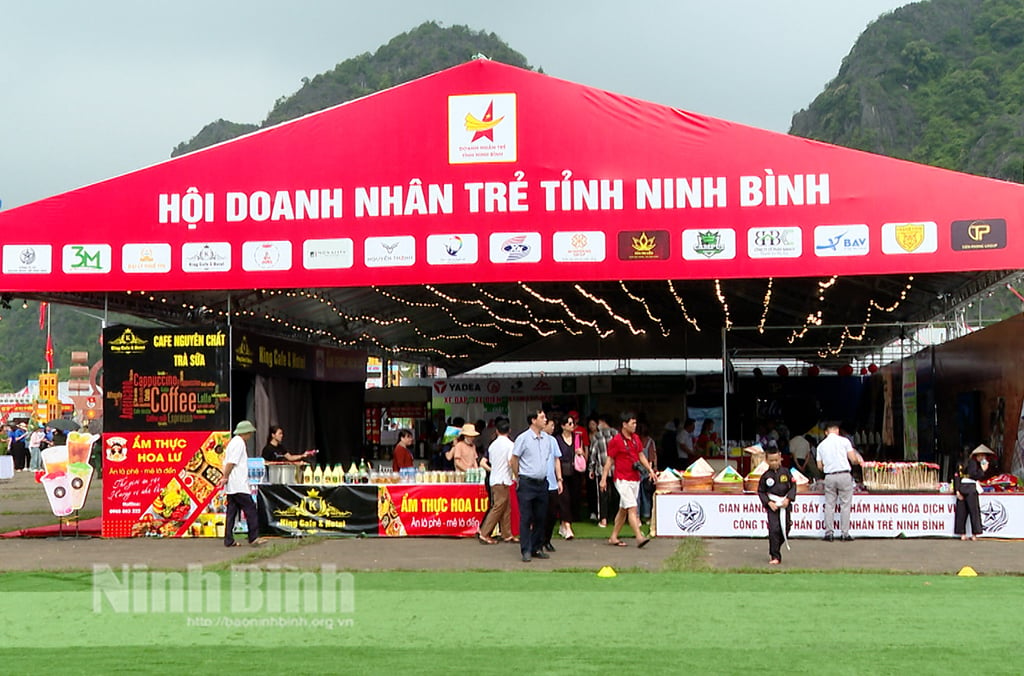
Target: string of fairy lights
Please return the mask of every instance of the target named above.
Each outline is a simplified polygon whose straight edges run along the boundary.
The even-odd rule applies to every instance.
[[[414,299],[396,287],[370,286],[371,290],[387,303],[379,305],[379,312],[348,312],[327,292],[309,289],[253,289],[253,298],[243,307],[238,299],[229,311],[182,302],[179,308],[188,313],[207,309],[215,320],[240,319],[267,322],[282,331],[340,347],[366,346],[384,355],[419,357],[451,362],[469,358],[463,346],[472,345],[484,350],[497,350],[501,343],[492,336],[496,333],[511,339],[528,340],[526,330],[542,339],[562,333],[577,337],[590,330],[603,341],[623,329],[633,336],[645,336],[649,330],[637,320],[642,319],[663,338],[670,337],[674,328],[690,328],[699,333],[703,328],[689,310],[685,298],[699,301],[700,283],[692,284],[684,294],[677,286],[679,280],[664,280],[665,288],[682,316],[670,321],[663,312],[670,307],[659,296],[658,285],[650,282],[640,288],[619,280],[616,295],[589,289],[579,283],[559,284],[552,287],[560,291],[571,290],[575,295],[539,290],[537,285],[519,281],[506,287],[522,294],[495,293],[496,286],[476,283],[448,288],[430,284],[408,288],[428,292],[434,299]],[[822,359],[839,357],[849,342],[865,342],[876,313],[894,314],[914,288],[914,276],[910,276],[892,301],[875,296],[866,302],[863,321],[858,325],[845,324],[837,341],[829,340],[815,352]],[[788,344],[806,340],[812,331],[826,323],[830,292],[838,287],[838,274],[816,282],[816,305],[804,317],[800,329],[789,329]],[[288,316],[281,306],[272,304],[278,298],[318,303],[336,322],[315,323],[312,317],[323,317],[321,312],[298,310],[304,317]],[[771,329],[770,320],[777,280],[768,277],[755,327],[760,335]],[[727,294],[727,281],[714,279],[712,292],[722,313],[722,326],[729,332],[736,327]],[[435,311],[449,320],[452,329],[427,331],[413,314],[401,309]],[[177,305],[172,299],[143,291],[127,291],[126,295],[169,307]],[[643,310],[629,315],[623,312],[624,303],[634,304]],[[472,318],[457,308],[472,308]],[[581,302],[594,308],[587,312]],[[547,316],[552,309],[557,316]]]

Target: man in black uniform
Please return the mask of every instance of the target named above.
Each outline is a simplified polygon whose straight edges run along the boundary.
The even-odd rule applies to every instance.
[[[770,564],[777,565],[781,563],[781,546],[785,536],[782,529],[780,510],[785,510],[786,521],[785,526],[785,535],[789,534],[791,519],[790,507],[796,500],[796,486],[787,467],[783,468],[781,462],[781,451],[776,448],[769,448],[766,452],[766,459],[769,469],[762,474],[758,486],[758,495],[767,512]]]

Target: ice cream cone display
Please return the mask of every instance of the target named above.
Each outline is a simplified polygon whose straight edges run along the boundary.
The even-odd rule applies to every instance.
[[[871,461],[862,464],[864,486],[870,491],[879,492],[937,492],[939,485],[938,475],[940,467],[934,463],[914,462],[879,462]]]
[[[682,487],[684,491],[709,491],[713,490],[713,481],[715,472],[711,465],[702,458],[696,461],[684,470],[682,477]]]
[[[769,469],[767,462],[762,460],[744,479],[743,488],[745,492],[757,492],[758,484],[763,473]]]
[[[714,476],[713,483],[713,489],[716,492],[733,493],[742,493],[743,489],[743,478],[735,469],[730,466],[726,466],[721,472]]]
[[[810,480],[801,472],[796,468],[794,467],[790,469],[791,478],[796,485],[798,493],[805,493],[810,491]]]

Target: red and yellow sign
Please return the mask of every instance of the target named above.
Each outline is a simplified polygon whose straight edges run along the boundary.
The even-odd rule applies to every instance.
[[[223,452],[231,435],[225,432],[164,432],[112,434],[104,435],[103,444],[104,459],[102,536],[107,537],[213,535],[200,529],[200,515],[219,511],[214,504],[217,484],[220,480]]]
[[[473,536],[478,530],[488,506],[486,487],[480,484],[409,484],[392,484],[380,486],[378,508],[379,536]]]

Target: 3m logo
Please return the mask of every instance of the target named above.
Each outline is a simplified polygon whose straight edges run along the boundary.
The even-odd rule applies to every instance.
[[[96,274],[109,273],[111,269],[111,246],[106,244],[86,245],[64,245],[62,252],[62,269],[65,274]]]

